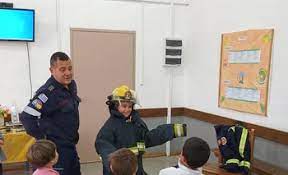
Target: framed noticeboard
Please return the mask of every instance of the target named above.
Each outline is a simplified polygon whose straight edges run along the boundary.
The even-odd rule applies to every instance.
[[[271,55],[273,36],[273,29],[264,29],[262,30],[249,30],[245,31],[222,34],[221,55],[220,73],[219,92],[218,105],[223,108],[227,108],[239,111],[257,114],[267,116],[267,108],[268,90],[270,69]]]

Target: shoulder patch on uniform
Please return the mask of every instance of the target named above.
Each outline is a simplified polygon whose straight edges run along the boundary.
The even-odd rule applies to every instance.
[[[34,99],[32,102],[32,104],[35,108],[39,110],[42,109],[43,104],[42,103],[39,99]]]
[[[40,93],[42,94],[38,95],[38,98],[44,103],[46,103],[48,99],[48,98],[44,93]]]
[[[52,85],[51,84],[48,88],[49,92],[50,91],[54,90],[55,87]]]

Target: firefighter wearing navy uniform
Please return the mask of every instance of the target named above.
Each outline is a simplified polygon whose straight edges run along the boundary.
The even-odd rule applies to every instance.
[[[239,125],[232,126],[222,125],[216,125],[215,127],[218,145],[219,149],[223,158],[223,164],[222,168],[223,168],[230,172],[241,173],[245,175],[249,175],[250,165],[250,145],[249,138],[248,134],[249,134],[247,129]]]
[[[78,128],[79,130],[79,113],[78,108],[80,99],[77,95],[77,91],[76,82],[73,80],[71,59],[63,52],[56,52],[51,56],[50,63],[50,68],[51,76],[43,86],[38,89],[35,96],[33,97],[20,115],[20,119],[24,126],[28,134],[38,139],[47,139],[52,141],[56,144],[59,155],[59,159],[57,163],[54,167],[61,175],[81,175],[80,169],[79,158],[75,147],[79,139]]]
[[[134,105],[136,102],[136,97],[135,92],[128,87],[124,85],[113,90],[112,95],[108,96],[108,101],[105,103],[109,106],[110,116],[104,125],[100,130],[98,134],[95,142],[95,146],[97,153],[101,156],[103,165],[103,175],[111,175],[111,172],[109,164],[108,159],[109,154],[121,148],[128,148],[137,155],[138,162],[138,166],[137,175],[144,175],[146,174],[143,168],[142,160],[142,156],[145,152],[145,148],[154,146],[162,144],[176,137],[182,136],[186,136],[186,124],[165,124],[161,125],[156,128],[149,131],[145,123],[140,117],[138,112],[134,109]]]

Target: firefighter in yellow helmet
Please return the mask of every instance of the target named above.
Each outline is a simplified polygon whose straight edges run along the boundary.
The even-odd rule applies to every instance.
[[[186,124],[166,124],[160,125],[156,128],[149,131],[149,130],[144,121],[140,117],[138,112],[133,108],[136,103],[136,93],[127,86],[123,85],[119,87],[114,89],[111,95],[107,97],[108,101],[105,103],[109,106],[110,117],[105,123],[100,130],[96,138],[95,145],[97,153],[101,156],[103,164],[103,175],[112,175],[109,164],[108,158],[110,154],[117,150],[121,148],[128,148],[137,155],[138,165],[137,175],[146,175],[146,174],[143,168],[142,160],[142,156],[145,152],[145,148],[154,146],[162,144],[176,137],[186,136]]]

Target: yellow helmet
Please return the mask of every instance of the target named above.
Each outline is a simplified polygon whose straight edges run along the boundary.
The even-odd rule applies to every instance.
[[[112,93],[112,101],[128,101],[134,103],[136,103],[136,95],[135,91],[131,90],[128,86],[124,85],[121,86],[116,88],[115,88]]]

